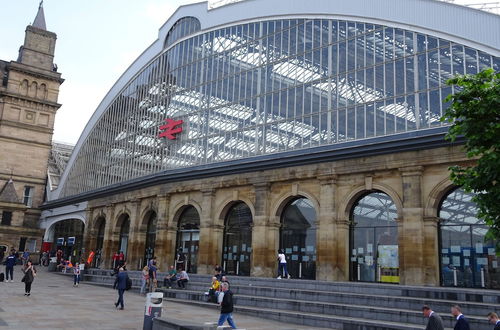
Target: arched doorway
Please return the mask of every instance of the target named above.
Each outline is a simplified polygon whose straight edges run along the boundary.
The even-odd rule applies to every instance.
[[[227,274],[236,275],[249,276],[251,267],[251,254],[252,250],[251,246],[252,238],[252,222],[253,224],[251,209],[243,202],[236,202],[230,209],[225,219],[223,253],[223,266]]]
[[[189,273],[197,273],[197,267],[199,244],[199,237],[200,217],[198,212],[194,206],[187,206],[182,212],[179,218],[177,236],[177,249],[181,248],[186,258],[186,271]]]
[[[56,250],[60,249],[63,253],[63,259],[69,259],[73,262],[80,262],[83,251],[83,240],[84,228],[85,226],[83,221],[78,219],[70,219],[66,220],[60,221],[54,224],[54,238],[56,242]]]
[[[484,238],[488,228],[482,219],[477,218],[477,206],[472,200],[475,194],[466,192],[459,188],[450,192],[442,201],[439,211],[440,224],[439,229],[439,244],[441,271],[441,282],[443,286],[500,288],[500,270],[498,266],[499,259],[495,252],[495,242]]]
[[[97,228],[96,244],[95,249],[95,256],[93,260],[93,267],[98,268],[100,267],[100,262],[101,264],[103,250],[105,231],[105,218],[99,218],[97,222],[96,228]]]
[[[118,251],[120,251],[124,253],[125,259],[127,258],[128,240],[129,238],[130,220],[129,216],[126,214],[121,216],[121,222],[119,238]]]
[[[143,261],[143,265],[147,265],[150,259],[153,258],[156,240],[156,236],[157,216],[154,211],[150,211],[146,217],[147,217],[146,237],[145,244],[144,256]]]
[[[287,265],[288,271],[292,278],[315,279],[316,271],[316,212],[312,202],[306,198],[297,198],[288,203],[284,209],[281,216],[280,239],[280,248],[284,250],[287,258]]]
[[[399,263],[397,215],[396,205],[388,195],[379,191],[375,191],[365,195],[358,200],[354,206],[351,213],[350,242],[351,258],[350,256],[351,281],[377,282],[399,283]]]

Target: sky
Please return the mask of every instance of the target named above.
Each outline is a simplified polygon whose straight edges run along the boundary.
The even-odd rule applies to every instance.
[[[58,65],[58,70],[66,81],[61,85],[58,102],[63,106],[57,111],[53,141],[75,144],[89,119],[103,98],[127,67],[157,38],[159,29],[180,5],[197,2],[192,0],[87,0],[83,1],[69,0],[44,0],[43,5],[47,29],[57,34],[54,62]],[[12,61],[17,59],[19,47],[23,44],[26,26],[33,22],[39,6],[39,0],[0,0],[0,60]]]
[[[63,106],[57,111],[53,141],[75,144],[89,119],[103,98],[127,67],[157,38],[159,29],[180,5],[197,2],[200,0],[87,0],[83,1],[69,0],[44,0],[43,4],[47,29],[57,34],[57,38],[54,62],[58,65],[58,69],[65,81],[60,88],[59,102]],[[19,47],[24,43],[25,27],[34,21],[40,0],[0,0],[0,59],[6,61],[17,60]],[[477,0],[455,0],[455,3],[478,2]]]

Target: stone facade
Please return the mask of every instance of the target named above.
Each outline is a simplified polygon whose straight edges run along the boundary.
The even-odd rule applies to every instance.
[[[0,216],[4,211],[14,213],[10,225],[0,225],[0,244],[9,248],[19,249],[21,237],[31,240],[36,240],[36,250],[40,250],[44,230],[38,229],[38,221],[41,212],[38,207],[43,203],[47,173],[47,164],[50,150],[56,112],[61,105],[57,103],[60,86],[63,80],[53,63],[56,35],[46,30],[42,7],[40,7],[34,25],[26,28],[24,44],[20,49],[17,61],[0,61],[0,72],[3,78],[0,84],[0,187],[11,181],[18,197],[18,202],[0,201]]]
[[[449,179],[448,167],[453,164],[464,164],[467,160],[460,146],[447,147],[407,152],[394,152],[389,154],[239,174],[155,186],[88,201],[84,244],[87,251],[96,249],[97,243],[96,238],[99,224],[105,220],[105,234],[102,258],[105,267],[111,267],[111,256],[118,248],[121,223],[125,215],[129,217],[130,223],[127,263],[130,269],[138,268],[144,255],[144,245],[148,214],[153,211],[157,214],[156,253],[162,271],[174,261],[177,228],[180,214],[188,206],[194,206],[200,215],[200,233],[198,263],[198,273],[212,273],[214,265],[221,263],[225,219],[229,209],[235,202],[242,201],[250,208],[253,217],[251,271],[251,276],[273,276],[276,271],[276,252],[279,242],[280,217],[285,206],[294,198],[305,197],[311,201],[316,211],[317,255],[316,279],[334,281],[349,281],[349,244],[351,212],[360,197],[370,192],[379,191],[386,193],[396,205],[399,243],[400,283],[410,285],[439,285],[438,234],[438,208],[441,200],[453,187]]]

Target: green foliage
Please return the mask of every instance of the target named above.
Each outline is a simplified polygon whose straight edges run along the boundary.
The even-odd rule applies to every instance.
[[[453,141],[459,136],[464,136],[466,140],[465,149],[469,158],[476,159],[475,166],[462,167],[458,166],[450,167],[451,173],[451,179],[455,184],[461,186],[465,191],[476,193],[475,201],[479,209],[478,217],[483,218],[490,227],[487,239],[498,239],[497,251],[500,251],[500,73],[496,73],[491,68],[474,75],[457,76],[447,81],[447,84],[455,86],[456,93],[447,97],[445,101],[451,101],[451,105],[440,120],[452,123],[446,138]]]

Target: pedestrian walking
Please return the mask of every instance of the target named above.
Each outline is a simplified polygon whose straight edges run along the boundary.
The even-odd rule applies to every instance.
[[[497,314],[498,313],[493,312],[489,312],[491,313],[488,313],[488,319],[490,323],[495,325],[494,330],[500,330],[500,320]]]
[[[44,266],[48,266],[48,255],[47,251],[44,251],[42,254],[41,261],[41,265]]]
[[[114,283],[113,288],[118,290],[118,299],[116,303],[115,302],[115,306],[117,309],[119,304],[120,305],[119,309],[122,310],[124,309],[124,292],[127,288],[127,284],[128,278],[127,272],[122,268],[119,268],[119,272],[116,276],[116,278]]]
[[[72,286],[78,287],[80,280],[81,271],[80,268],[80,264],[78,263],[77,262],[74,268],[73,267],[74,277],[74,285]]]
[[[14,267],[16,263],[17,259],[17,255],[16,253],[11,251],[11,253],[6,259],[5,263],[6,267],[5,268],[6,278],[6,282],[8,282],[9,280],[9,276],[10,274],[10,282],[13,282],[13,273]]]
[[[31,261],[31,260],[28,259],[27,263],[23,269],[24,275],[21,281],[25,283],[25,296],[30,296],[30,295],[32,284],[36,275],[36,270]]]
[[[145,294],[146,292],[146,285],[148,285],[149,279],[149,270],[148,266],[144,266],[143,271],[142,269],[141,284],[141,288],[140,292],[141,294]]]
[[[278,277],[276,278],[281,279],[282,277],[281,278],[282,274],[284,278],[290,278],[290,276],[287,270],[287,263],[283,248],[278,251],[278,263],[279,261],[278,270]]]
[[[149,286],[148,291],[151,292],[155,292],[157,287],[157,264],[155,259],[152,259],[152,262],[150,263],[149,272]]]
[[[444,330],[444,327],[441,319],[439,315],[432,310],[428,305],[424,305],[422,308],[423,315],[427,318],[429,319],[425,330]]]
[[[30,258],[30,253],[28,249],[26,249],[23,253],[21,258],[22,260],[23,267],[24,266],[26,266],[27,262]]]
[[[218,301],[221,307],[221,311],[220,316],[218,322],[218,326],[221,326],[227,321],[231,327],[231,328],[235,329],[237,328],[232,317],[232,313],[234,308],[233,299],[233,295],[229,288],[229,284],[225,282],[221,283],[222,290],[219,294]]]
[[[464,315],[462,314],[461,309],[459,305],[453,305],[451,308],[451,314],[455,317],[457,321],[454,327],[454,330],[470,330],[470,327],[468,322]]]

